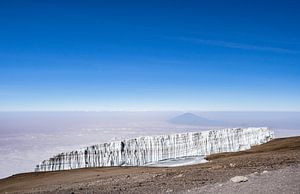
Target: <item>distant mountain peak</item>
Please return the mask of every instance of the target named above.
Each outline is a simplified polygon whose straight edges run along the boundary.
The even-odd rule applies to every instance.
[[[212,121],[208,119],[204,118],[192,113],[188,112],[183,114],[182,114],[168,120],[169,123],[183,125],[211,125],[212,123]]]
[[[195,114],[188,112],[185,113],[180,115],[179,116],[183,117],[181,116],[195,117],[199,118],[201,116],[198,116]]]

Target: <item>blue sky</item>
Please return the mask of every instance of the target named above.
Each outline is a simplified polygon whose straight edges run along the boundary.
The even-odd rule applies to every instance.
[[[296,1],[150,1],[6,1],[0,1],[0,111],[51,110],[168,110],[261,111],[300,111],[300,3]]]

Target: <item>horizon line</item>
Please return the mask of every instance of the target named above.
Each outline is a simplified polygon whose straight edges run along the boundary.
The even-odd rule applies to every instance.
[[[10,113],[17,112],[60,112],[86,112],[84,113],[93,112],[186,112],[184,113],[193,112],[283,112],[300,113],[300,110],[0,110],[0,113],[7,113],[12,112]]]

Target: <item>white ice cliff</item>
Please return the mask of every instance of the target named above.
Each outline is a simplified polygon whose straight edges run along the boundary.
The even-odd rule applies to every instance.
[[[59,154],[37,165],[35,171],[46,171],[63,170],[88,167],[121,166],[141,166],[154,163],[163,160],[194,156],[203,156],[215,153],[228,152],[234,152],[247,149],[254,145],[258,145],[269,141],[274,138],[274,133],[269,129],[264,127],[262,128],[237,128],[218,130],[182,133],[167,135],[151,136],[141,137],[121,141],[117,141],[96,145],[73,151]]]

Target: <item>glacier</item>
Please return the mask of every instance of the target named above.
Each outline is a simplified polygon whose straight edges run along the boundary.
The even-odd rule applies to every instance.
[[[90,146],[69,152],[59,154],[47,160],[45,160],[36,166],[35,171],[47,171],[66,170],[79,168],[92,167],[127,166],[144,166],[166,160],[187,157],[191,157],[204,156],[216,153],[229,152],[234,152],[249,149],[254,145],[264,144],[274,138],[274,134],[273,131],[266,127],[250,127],[248,128],[233,128],[196,132],[189,132],[166,135],[150,136],[141,137]]]

